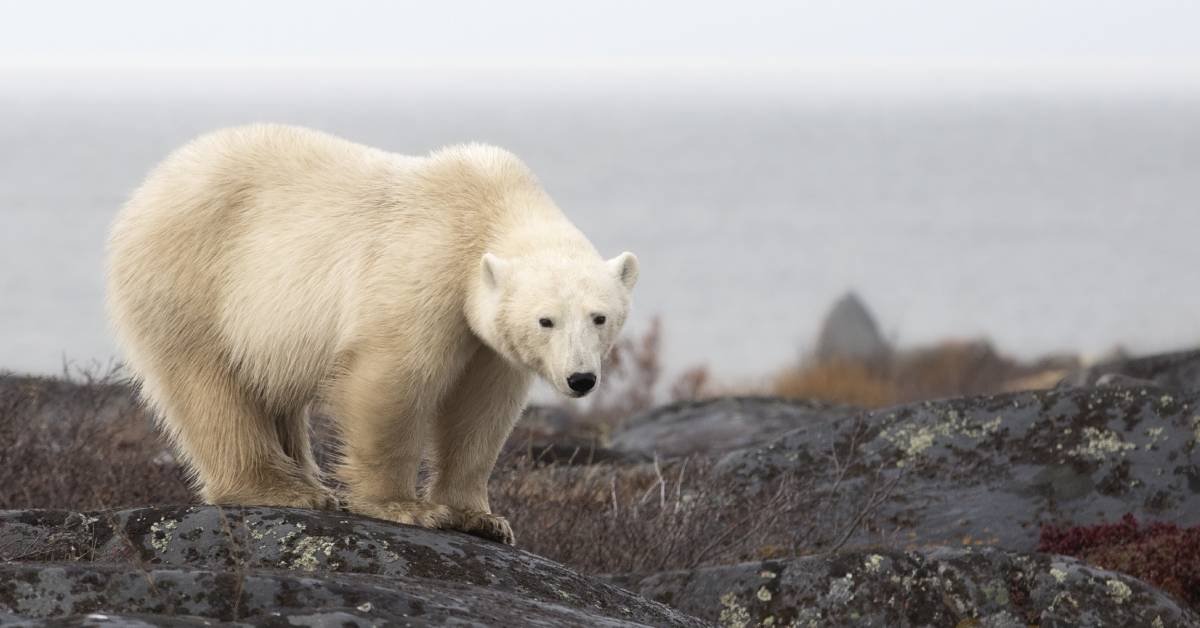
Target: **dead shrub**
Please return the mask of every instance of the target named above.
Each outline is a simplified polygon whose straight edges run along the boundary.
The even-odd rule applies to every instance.
[[[1200,526],[1183,527],[1167,522],[1140,523],[1130,512],[1116,523],[1101,523],[1083,526],[1073,526],[1046,524],[1041,527],[1038,551],[1074,556],[1099,567],[1122,572],[1140,578],[1173,594],[1195,608],[1200,608]]]
[[[848,542],[859,529],[881,536],[887,533],[873,515],[895,486],[897,479],[885,480],[880,469],[860,475],[853,483],[848,477],[864,470],[857,446],[865,429],[860,424],[851,439],[823,452],[833,473],[818,479],[787,472],[768,473],[748,481],[719,471],[709,458],[687,458],[649,464],[535,467],[531,464],[497,469],[492,478],[490,489],[492,508],[510,519],[520,548],[551,558],[586,573],[644,573],[836,550]]]
[[[149,416],[134,399],[132,391],[118,379],[114,368],[98,374],[87,370],[64,374],[63,379],[0,374],[0,509],[30,508],[93,509],[152,503],[188,503],[194,498],[166,443],[160,438]]]

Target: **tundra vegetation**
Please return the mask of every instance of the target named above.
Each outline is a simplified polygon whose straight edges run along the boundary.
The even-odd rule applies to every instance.
[[[1061,618],[1082,623],[1089,598],[1130,611],[1129,620],[1185,626],[1196,616],[1169,612],[1169,596],[1200,609],[1200,536],[1186,488],[1198,484],[1194,470],[1200,434],[1195,392],[1156,389],[1154,368],[1135,370],[1134,387],[1091,387],[1028,394],[1005,391],[1052,387],[1075,362],[1064,357],[1024,365],[979,342],[950,342],[877,360],[810,359],[758,382],[722,383],[700,367],[664,383],[660,358],[663,329],[657,321],[640,336],[621,339],[608,359],[605,387],[585,401],[533,407],[512,435],[489,484],[493,509],[510,517],[520,548],[612,582],[703,619],[734,626],[860,620],[851,601],[875,594],[904,597],[937,590],[929,608],[892,609],[882,621],[942,623],[1025,613],[1028,621]],[[197,503],[183,470],[116,369],[65,369],[61,377],[0,376],[0,510],[37,508],[89,512],[152,505]],[[998,517],[957,528],[923,511],[945,490],[982,491],[989,480],[1006,475],[1032,475],[1046,495],[1025,497],[1051,506],[997,532]],[[296,570],[322,570],[341,547],[324,536],[297,532],[288,556]],[[174,552],[172,521],[156,521],[133,544]],[[0,538],[0,561],[18,560],[39,550]],[[1054,510],[1056,503],[1129,504],[1135,515],[1108,509]],[[814,578],[829,593],[811,601],[798,594]],[[740,441],[719,430],[741,421],[754,428]],[[91,552],[77,549],[48,559],[88,561]],[[337,452],[322,447],[317,456],[327,469]],[[329,426],[318,414],[313,424],[318,442]],[[1081,560],[1027,557],[1031,549]],[[959,513],[979,507],[963,498]],[[1016,548],[1013,534],[1030,537]],[[1161,589],[1158,594],[1125,574]],[[212,516],[201,511],[178,518]]]

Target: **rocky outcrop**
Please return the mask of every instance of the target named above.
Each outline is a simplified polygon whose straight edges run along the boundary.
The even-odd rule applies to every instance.
[[[1143,385],[1151,385],[1178,392],[1200,390],[1200,350],[1194,350],[1113,361],[1101,364],[1074,372],[1062,380],[1060,388],[1103,385],[1127,385],[1135,382]]]
[[[716,468],[750,493],[766,480],[787,472],[811,481],[814,509],[820,507],[825,493],[873,494],[879,497],[847,545],[870,543],[906,548],[934,545],[996,545],[1024,552],[1035,548],[1041,523],[1114,521],[1129,511],[1142,520],[1166,519],[1185,526],[1200,522],[1200,393],[1178,394],[1152,388],[1098,388],[1016,393],[925,402],[860,414],[853,418],[811,423],[784,435],[767,446],[728,453]]]
[[[854,415],[858,409],[812,401],[782,399],[769,397],[723,397],[701,401],[683,401],[657,407],[632,417],[621,430],[612,437],[611,447],[616,450],[639,454],[666,457],[727,452],[765,444],[784,433],[799,428],[818,428],[836,419]]]
[[[662,573],[643,578],[623,578],[624,585],[648,597],[724,626],[875,626],[887,628],[913,626],[993,627],[1088,627],[1117,626],[1194,627],[1200,625],[1200,617],[1166,594],[1130,576],[1094,568],[1071,558],[1044,554],[1022,554],[991,548],[938,548],[915,552],[862,551]]]
[[[184,625],[209,620],[250,624],[351,625],[435,625],[620,626],[624,625],[697,626],[703,623],[610,585],[583,576],[546,559],[459,533],[434,531],[333,512],[259,508],[226,508],[191,506],[84,513],[56,511],[7,511],[0,516],[0,619],[86,623],[94,616]]]

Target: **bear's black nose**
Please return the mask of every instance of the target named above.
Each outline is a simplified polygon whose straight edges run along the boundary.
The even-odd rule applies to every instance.
[[[585,393],[591,390],[594,386],[596,382],[596,376],[592,373],[573,373],[567,379],[567,383],[571,390],[580,393]]]

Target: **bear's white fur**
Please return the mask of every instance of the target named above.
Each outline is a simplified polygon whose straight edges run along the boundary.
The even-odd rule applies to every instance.
[[[572,374],[595,373],[626,317],[639,265],[629,252],[606,262],[554,204],[522,161],[502,149],[481,145],[452,146],[425,157],[400,156],[294,126],[260,125],[219,131],[194,140],[159,164],[120,212],[111,230],[108,269],[108,308],[128,367],[194,476],[205,502],[329,508],[337,502],[321,481],[309,444],[308,409],[315,402],[327,407],[339,431],[341,457],[337,472],[350,510],[404,523],[461,529],[512,542],[508,523],[491,513],[485,486],[498,453],[522,407],[534,372],[565,394],[579,396],[567,380]],[[424,492],[417,489],[418,468],[423,456],[435,462],[436,478]]]

